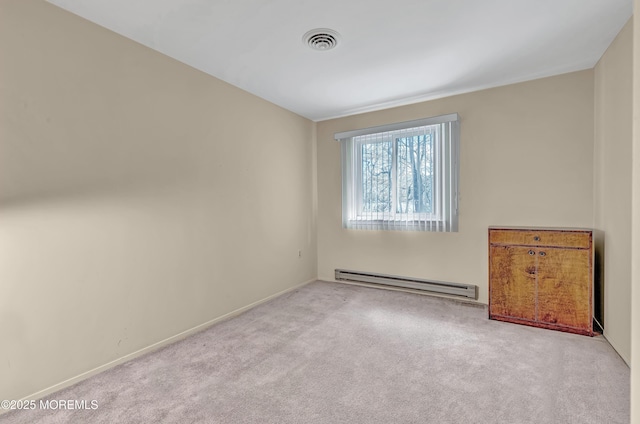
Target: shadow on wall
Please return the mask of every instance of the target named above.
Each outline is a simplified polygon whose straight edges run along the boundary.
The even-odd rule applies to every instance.
[[[17,113],[0,115],[0,208],[15,204],[45,201],[61,197],[77,197],[109,195],[123,191],[139,192],[181,185],[184,181],[197,179],[198,161],[206,150],[196,148],[194,140],[186,139],[167,123],[159,121],[154,127],[149,128],[149,122],[137,123],[135,117],[118,114],[116,122],[107,116],[97,120],[97,113],[76,117],[86,122],[75,122],[71,114],[53,110],[16,93],[4,93],[7,103],[19,105]],[[207,186],[215,184],[215,178],[207,178]],[[199,155],[194,154],[195,149],[200,151]],[[94,121],[87,124],[88,118]]]
[[[604,298],[605,294],[604,287],[605,265],[604,261],[605,253],[605,241],[604,232],[600,230],[594,230],[594,248],[595,252],[594,271],[594,318],[599,322],[603,329],[605,325],[604,318]]]

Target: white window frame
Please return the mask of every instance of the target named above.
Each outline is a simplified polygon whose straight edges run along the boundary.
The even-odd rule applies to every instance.
[[[456,113],[440,116],[344,132],[335,134],[335,139],[342,143],[343,193],[343,227],[353,229],[366,229],[458,232],[459,128],[459,117]],[[434,162],[433,207],[431,213],[397,213],[398,184],[397,179],[397,152],[399,139],[426,134],[423,127],[438,126],[433,143],[434,150]],[[391,211],[364,214],[362,204],[362,145],[380,142],[392,142]]]

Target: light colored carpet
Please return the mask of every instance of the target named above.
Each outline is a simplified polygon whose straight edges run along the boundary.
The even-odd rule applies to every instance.
[[[487,320],[486,308],[433,297],[317,281],[156,352],[124,364],[48,397],[48,399],[98,400],[98,409],[69,411],[19,411],[0,416],[2,423],[327,423],[553,423],[629,423],[629,369],[602,336],[593,338]]]

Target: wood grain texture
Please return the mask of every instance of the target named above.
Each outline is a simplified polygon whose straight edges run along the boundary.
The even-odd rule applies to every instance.
[[[489,318],[498,320],[588,335],[593,335],[593,255],[592,232],[588,230],[575,231],[523,229],[489,228]]]
[[[531,320],[519,319],[521,318],[507,317],[498,315],[490,316],[490,319],[500,321],[529,326],[559,331],[572,333],[579,334],[587,336],[593,336],[597,333],[590,328],[588,329],[584,329],[573,327],[564,326],[559,324],[551,324],[539,321]]]
[[[541,249],[538,258],[538,321],[553,324],[558,324],[578,328],[587,329],[592,328],[591,298],[590,259],[590,252],[586,250],[554,249]]]
[[[531,249],[525,247],[503,246],[490,246],[490,254],[492,259],[490,263],[490,314],[528,319],[533,321],[536,317],[535,305],[536,293],[536,256],[528,253]]]
[[[565,231],[528,230],[493,229],[490,232],[490,243],[495,244],[534,246],[549,246],[575,248],[589,248],[591,243],[591,231]]]

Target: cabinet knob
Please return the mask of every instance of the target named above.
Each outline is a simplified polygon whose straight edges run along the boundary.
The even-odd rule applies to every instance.
[[[536,254],[535,253],[533,250],[529,250],[528,253],[528,254],[532,256]]]
[[[534,236],[534,241],[540,241],[540,237],[538,236]]]
[[[540,256],[546,256],[546,253],[544,252],[540,252]]]

